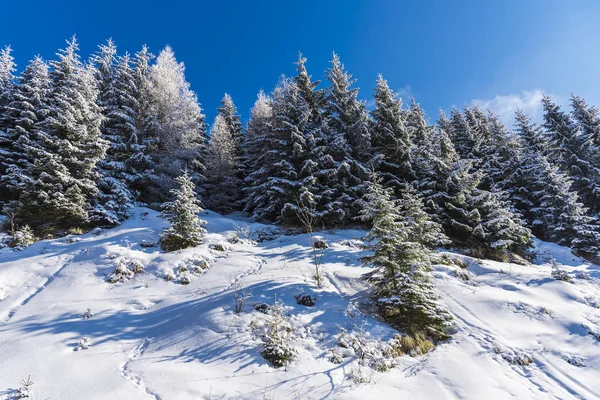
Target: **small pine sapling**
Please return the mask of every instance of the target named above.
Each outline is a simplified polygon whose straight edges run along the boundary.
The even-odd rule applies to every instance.
[[[171,190],[171,194],[175,195],[175,201],[164,203],[161,217],[169,221],[171,225],[162,232],[160,237],[160,241],[161,248],[165,251],[171,251],[178,250],[199,245],[202,241],[202,236],[206,231],[202,226],[207,222],[198,218],[198,214],[203,211],[195,194],[195,186],[187,172],[175,179],[180,188]]]

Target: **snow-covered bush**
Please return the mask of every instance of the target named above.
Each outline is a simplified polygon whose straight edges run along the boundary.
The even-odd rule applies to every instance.
[[[509,363],[514,365],[527,366],[529,365],[534,361],[531,355],[525,352],[516,350],[508,349],[503,348],[497,345],[494,350],[498,354],[500,354],[503,359]]]
[[[270,241],[275,239],[281,235],[281,231],[279,228],[272,226],[267,226],[265,227],[261,227],[253,230],[249,235],[250,238],[259,243],[266,241]]]
[[[15,232],[12,239],[10,243],[10,247],[17,251],[23,250],[35,242],[35,238],[33,232],[29,226],[25,224],[25,226],[16,231]]]
[[[87,308],[87,310],[81,316],[81,318],[85,320],[91,318],[93,315],[91,311],[91,308]]]
[[[566,270],[560,268],[558,262],[557,264],[556,260],[552,260],[551,262],[552,270],[551,275],[553,279],[570,283],[574,283],[573,279],[568,273]]]
[[[269,313],[254,319],[251,323],[251,328],[255,335],[261,340],[263,349],[261,355],[276,368],[286,366],[295,358],[296,352],[291,343],[293,338],[292,333],[292,328],[287,317],[284,315],[282,307],[275,301]]]
[[[171,281],[172,281],[176,278],[175,277],[172,273],[168,272],[166,274],[165,272],[163,279],[168,282]]]
[[[372,379],[372,373],[369,371],[367,371],[359,365],[357,368],[355,368],[351,369],[347,376],[347,378],[353,382],[355,384],[361,384],[370,383]]]
[[[358,330],[349,332],[339,326],[340,331],[337,337],[338,347],[344,349],[339,356],[344,357],[352,357],[358,359],[359,365],[370,368],[379,372],[383,372],[395,367],[394,356],[391,345],[378,339],[373,338],[362,328]]]
[[[309,307],[315,306],[314,305],[317,297],[310,294],[303,294],[305,293],[295,296],[295,297],[297,304],[302,305]]]
[[[131,278],[135,275],[142,273],[146,270],[142,262],[136,259],[131,259],[127,257],[115,258],[115,268],[113,272],[106,280],[110,283],[125,282]]]
[[[581,357],[570,355],[568,355],[564,357],[565,359],[568,363],[577,367],[586,367],[585,362]]]
[[[191,283],[191,278],[190,280],[189,273],[188,275],[186,271],[179,279],[179,283],[183,285],[186,285]]]
[[[32,387],[34,384],[33,380],[32,382],[30,375],[26,380],[24,379],[20,381],[21,386],[16,390],[13,398],[16,400],[25,399],[27,399],[31,398],[32,392]]]
[[[229,246],[225,243],[216,243],[209,245],[209,248],[216,251],[223,252],[230,250]]]
[[[143,248],[151,248],[159,246],[157,242],[154,242],[143,240],[140,242],[140,246]]]
[[[249,239],[250,237],[250,227],[248,224],[244,223],[236,224],[238,223],[233,223],[233,227],[235,231],[235,234],[240,238],[245,239]]]
[[[92,344],[90,338],[86,336],[85,336],[77,342],[77,350],[86,350],[90,348]]]

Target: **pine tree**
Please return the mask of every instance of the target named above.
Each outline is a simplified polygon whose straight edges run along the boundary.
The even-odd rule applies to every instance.
[[[13,83],[15,78],[14,73],[16,70],[16,65],[14,61],[14,57],[12,55],[12,50],[10,46],[5,46],[0,52],[0,107],[6,105],[10,100],[10,93],[12,89]]]
[[[170,193],[175,196],[175,200],[171,202],[163,203],[161,217],[165,219],[170,223],[169,227],[163,230],[160,237],[160,242],[161,248],[165,251],[172,251],[197,246],[202,242],[202,238],[206,230],[201,226],[207,223],[198,217],[198,214],[203,211],[195,194],[195,186],[187,172],[176,178],[176,183],[180,186],[176,189],[172,189]]]
[[[327,133],[326,137],[330,153],[335,163],[335,179],[332,180],[334,184],[331,188],[334,192],[333,197],[336,207],[343,216],[343,221],[349,221],[358,214],[361,207],[361,201],[365,188],[364,182],[368,180],[369,170],[367,165],[371,158],[369,124],[368,114],[364,102],[358,100],[358,88],[351,88],[354,82],[344,68],[338,56],[334,52],[330,67],[325,74],[330,83],[325,101],[324,110],[326,117],[325,121]]]
[[[571,113],[576,125],[577,125],[582,138],[581,140],[587,150],[586,154],[588,158],[587,161],[591,163],[596,169],[600,169],[600,114],[598,110],[595,106],[589,106],[583,98],[573,95],[571,99],[572,111]]]
[[[131,176],[131,166],[130,159],[135,149],[137,138],[135,123],[137,102],[135,98],[136,90],[133,79],[133,72],[130,66],[130,59],[127,54],[123,57],[118,57],[116,47],[110,39],[106,45],[100,46],[100,50],[92,59],[96,66],[95,75],[99,91],[97,103],[101,107],[104,119],[101,126],[102,137],[109,143],[105,158],[99,162],[98,169],[101,176],[98,182],[99,193],[98,198],[98,204],[90,218],[102,224],[116,224],[127,218],[134,200],[126,178]]]
[[[518,214],[515,213],[505,199],[505,193],[498,191],[489,191],[478,188],[481,180],[481,172],[472,172],[472,162],[468,160],[460,160],[453,164],[446,181],[446,192],[449,198],[445,203],[445,213],[442,218],[446,234],[456,243],[468,247],[476,256],[497,258],[504,259],[506,251],[521,253],[528,247],[530,240],[530,231],[525,227]]]
[[[31,183],[27,174],[34,161],[28,149],[32,146],[35,135],[35,127],[43,121],[49,111],[47,103],[50,89],[50,81],[47,64],[40,58],[36,56],[27,66],[19,78],[19,84],[15,86],[11,102],[5,107],[4,116],[6,124],[5,136],[0,133],[1,146],[5,151],[0,159],[0,187],[7,189],[2,191],[4,199],[16,199],[27,184]]]
[[[298,73],[293,80],[298,87],[299,95],[308,108],[308,114],[302,128],[307,139],[307,147],[301,173],[306,179],[308,186],[302,188],[299,200],[302,204],[304,212],[308,211],[324,225],[333,226],[343,223],[346,215],[344,204],[340,201],[334,188],[337,184],[338,164],[335,160],[336,146],[328,141],[327,127],[323,108],[326,100],[326,89],[318,89],[319,81],[313,81],[306,68],[306,58],[300,54],[296,63]]]
[[[65,227],[86,225],[97,194],[96,179],[96,164],[104,157],[106,145],[100,136],[101,112],[96,103],[98,92],[92,69],[82,64],[79,58],[77,42],[74,37],[65,49],[58,53],[59,60],[51,62],[51,90],[49,102],[50,113],[36,130],[35,145],[31,149],[35,162],[31,169],[32,184],[27,187],[21,198],[21,217],[36,227],[49,224]]]
[[[385,186],[393,187],[398,194],[403,183],[414,180],[414,172],[412,168],[412,159],[411,155],[412,145],[410,131],[407,125],[407,113],[402,110],[402,103],[390,89],[386,80],[379,74],[375,91],[375,108],[372,112],[371,139],[372,151],[375,155],[372,162],[383,180]]]
[[[560,167],[573,181],[573,189],[578,192],[581,201],[589,210],[593,214],[600,212],[600,171],[593,166],[589,139],[586,138],[578,126],[568,114],[563,112],[552,100],[549,96],[545,96],[543,100],[544,112],[544,127],[546,131],[548,146],[548,157]]]
[[[216,117],[210,133],[210,139],[207,152],[206,164],[207,166],[206,171],[207,181],[206,185],[207,195],[207,206],[213,210],[220,212],[227,213],[239,209],[242,196],[241,189],[241,180],[238,174],[240,163],[238,148],[233,134],[227,121],[220,112]]]
[[[235,106],[231,97],[228,93],[226,93],[221,101],[221,105],[218,110],[218,114],[223,118],[224,122],[227,126],[230,131],[236,145],[242,144],[243,140],[243,127],[240,116],[238,113],[236,106]]]
[[[561,172],[557,166],[549,162],[544,155],[546,146],[541,129],[527,116],[519,110],[516,115],[516,128],[521,142],[520,167],[513,177],[512,183],[514,187],[512,197],[517,200],[515,204],[522,212],[529,223],[534,234],[541,239],[555,242],[562,245],[571,246],[575,252],[584,256],[596,256],[599,250],[600,228],[596,219],[585,214],[586,210],[579,200],[579,196],[572,188],[572,182],[565,173]]]
[[[367,247],[373,254],[363,258],[363,262],[375,270],[367,276],[369,280],[374,286],[373,296],[383,317],[395,328],[416,331],[424,331],[436,338],[446,338],[444,330],[450,323],[452,318],[438,303],[440,297],[435,294],[430,269],[430,256],[426,244],[431,244],[439,234],[439,228],[418,210],[414,207],[419,201],[413,192],[407,192],[402,205],[393,200],[391,188],[383,188],[377,177],[368,183],[368,189],[365,199],[365,206],[360,215],[362,219],[372,221],[372,228],[366,236]]]
[[[271,106],[272,114],[270,118],[269,128],[261,140],[264,145],[263,154],[254,172],[248,177],[252,179],[252,186],[249,191],[251,209],[255,218],[284,223],[297,222],[296,212],[300,198],[309,203],[313,203],[312,193],[315,193],[314,186],[316,182],[312,163],[308,157],[313,139],[306,134],[306,124],[311,109],[299,93],[298,86],[291,80],[283,78],[274,91]],[[303,206],[313,208],[314,204],[308,204],[304,203]]]
[[[0,177],[4,176],[9,165],[11,165],[14,154],[13,142],[14,136],[7,132],[12,122],[8,116],[10,112],[6,108],[12,100],[13,92],[15,91],[14,80],[15,78],[13,74],[16,69],[16,65],[12,56],[12,50],[9,45],[0,51]],[[0,196],[0,210],[2,202],[10,200],[11,195],[4,190]],[[4,187],[0,182],[0,188]]]
[[[250,113],[250,118],[247,125],[244,146],[244,163],[247,169],[247,173],[244,182],[244,190],[246,197],[245,212],[252,214],[257,204],[261,202],[261,194],[258,188],[265,179],[265,171],[262,167],[262,159],[269,144],[272,114],[271,99],[261,90],[258,95],[256,100]]]
[[[150,67],[148,93],[150,97],[150,112],[146,122],[143,143],[151,160],[151,168],[140,180],[136,186],[141,192],[142,200],[149,203],[161,202],[165,199],[165,195],[172,186],[173,179],[180,170],[187,168],[188,172],[195,182],[201,182],[204,169],[200,157],[205,148],[206,137],[205,118],[196,96],[185,79],[183,63],[177,61],[171,48],[167,46],[158,56],[155,64]],[[141,56],[139,61],[143,63]]]

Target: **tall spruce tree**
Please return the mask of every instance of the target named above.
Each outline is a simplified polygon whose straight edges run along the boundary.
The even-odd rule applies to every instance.
[[[393,199],[392,188],[383,188],[378,178],[373,178],[368,184],[368,189],[365,199],[365,207],[359,216],[363,219],[372,222],[372,227],[366,237],[367,249],[374,253],[362,259],[365,264],[374,268],[373,272],[368,275],[368,279],[374,286],[373,295],[382,316],[393,326],[399,329],[415,331],[423,331],[436,338],[446,338],[445,331],[452,319],[448,312],[439,305],[439,296],[435,295],[430,269],[430,256],[427,247],[440,239],[440,228],[421,211],[420,198],[412,191],[404,191],[400,205]]]
[[[345,70],[338,56],[334,52],[330,67],[325,73],[330,84],[325,101],[324,111],[326,116],[327,142],[330,148],[330,153],[335,163],[335,186],[331,188],[334,192],[333,198],[343,216],[343,221],[349,221],[358,214],[365,188],[364,182],[368,180],[370,170],[368,164],[371,158],[371,144],[368,115],[364,102],[358,100],[358,89],[351,87],[355,82]]]
[[[50,92],[50,80],[48,66],[40,57],[35,57],[27,66],[19,78],[19,83],[15,88],[11,102],[5,107],[6,135],[2,136],[5,152],[0,160],[0,187],[6,188],[2,192],[5,199],[17,199],[22,191],[31,183],[30,176],[30,170],[35,160],[30,150],[34,143],[36,126],[42,123],[49,111],[47,102]]]
[[[569,115],[561,110],[548,95],[542,99],[544,110],[544,127],[546,131],[548,146],[548,157],[560,167],[573,181],[573,189],[579,193],[581,202],[590,210],[588,211],[593,214],[600,212],[600,172],[591,161],[594,157],[591,153],[590,142]]]
[[[204,169],[201,159],[201,154],[205,150],[206,136],[205,117],[195,95],[185,77],[185,66],[177,61],[171,48],[167,46],[159,55],[148,73],[149,81],[148,91],[150,111],[145,122],[144,143],[146,151],[151,161],[151,167],[136,186],[141,192],[141,199],[148,203],[163,202],[168,189],[173,188],[173,178],[177,176],[180,170],[187,169],[194,182],[201,182]],[[143,65],[144,60],[141,55],[137,60]]]
[[[586,215],[586,210],[580,202],[578,195],[572,188],[572,181],[554,165],[548,161],[545,155],[546,146],[541,129],[526,115],[521,111],[516,112],[516,130],[521,143],[521,151],[519,157],[520,165],[511,178],[512,191],[511,196],[516,207],[520,210],[527,220],[534,234],[541,239],[556,242],[562,245],[571,246],[575,252],[585,256],[595,256],[598,252],[599,228],[596,219]]]
[[[383,180],[385,186],[393,187],[398,195],[405,182],[415,179],[411,157],[412,145],[410,130],[407,121],[407,113],[402,108],[401,99],[397,99],[385,80],[379,74],[374,96],[375,100],[375,108],[371,113],[372,120],[371,129],[371,143],[373,155],[373,164]]]
[[[51,90],[49,102],[50,113],[36,131],[36,144],[32,150],[35,161],[31,169],[33,183],[27,187],[21,197],[21,218],[32,225],[39,227],[46,225],[64,227],[84,225],[89,222],[89,213],[93,208],[97,193],[96,181],[98,177],[96,171],[96,164],[105,156],[106,144],[101,137],[100,126],[102,119],[101,111],[96,103],[98,92],[92,69],[80,61],[77,42],[74,38],[67,42],[67,47],[58,53],[59,60],[51,61]]]
[[[256,218],[266,220],[287,223],[297,222],[296,212],[299,202],[303,202],[302,206],[314,209],[313,195],[315,192],[316,179],[314,175],[314,164],[310,158],[311,148],[314,144],[314,139],[306,133],[306,123],[309,119],[310,108],[299,92],[297,84],[289,79],[283,78],[274,91],[271,106],[272,114],[270,118],[269,128],[261,139],[264,155],[259,161],[255,172],[249,176],[252,180],[251,187],[249,191],[251,210]]]
[[[129,144],[135,144],[137,140],[135,124],[135,112],[136,106],[135,89],[129,55],[118,57],[116,47],[110,39],[106,45],[102,45],[92,59],[96,67],[95,75],[99,91],[97,103],[101,108],[104,117],[101,127],[102,137],[109,143],[105,158],[98,163],[98,169],[101,176],[98,182],[99,193],[98,198],[98,204],[90,218],[102,224],[116,224],[127,218],[129,211],[133,204],[134,198],[128,187],[127,177],[131,176],[131,165],[128,161],[132,155],[132,148]]]
[[[206,182],[205,187],[207,191],[206,200],[206,205],[211,209],[219,212],[228,213],[232,211],[240,209],[242,196],[241,189],[241,180],[238,173],[240,166],[240,159],[237,144],[231,128],[226,119],[220,112],[216,118],[210,132],[210,138],[207,151],[206,164]]]

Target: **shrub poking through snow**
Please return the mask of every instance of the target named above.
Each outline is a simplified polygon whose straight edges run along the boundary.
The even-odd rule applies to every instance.
[[[14,399],[27,399],[31,398],[32,392],[32,387],[34,384],[29,375],[28,377],[25,381],[25,379],[21,380],[21,385],[15,392]]]
[[[91,308],[87,308],[86,312],[84,312],[81,316],[81,318],[85,320],[91,318],[93,315],[91,311]]]
[[[115,268],[113,272],[107,279],[108,283],[112,283],[125,282],[137,274],[143,273],[146,270],[142,262],[134,259],[130,259],[125,257],[115,259]]]
[[[255,310],[263,314],[268,314],[272,308],[273,307],[268,304],[264,303],[259,303],[254,306]]]
[[[225,244],[221,243],[214,243],[216,244],[212,244],[208,247],[216,251],[223,252],[227,251],[227,247]]]
[[[183,285],[187,285],[191,283],[191,280],[189,276],[186,271],[179,279],[179,283]]]
[[[339,348],[343,349],[340,353],[340,358],[351,357],[358,359],[359,366],[369,367],[379,372],[384,372],[395,367],[394,356],[390,345],[380,340],[371,338],[363,329],[349,332],[340,326],[340,332],[337,337]]]
[[[297,304],[302,305],[309,307],[311,307],[315,305],[316,297],[314,297],[309,294],[302,294],[295,296],[295,297]]]
[[[584,361],[581,357],[569,355],[568,355],[564,357],[565,359],[568,363],[577,367],[584,367],[586,366]]]
[[[17,251],[23,250],[35,242],[35,240],[33,232],[29,226],[25,225],[24,227],[16,231],[15,232],[12,239],[10,243],[10,247]]]
[[[239,238],[245,239],[249,239],[250,235],[250,227],[249,225],[245,223],[237,224],[238,223],[233,223],[233,227],[235,231],[235,233],[238,237]]]
[[[140,242],[140,246],[143,248],[151,248],[158,247],[159,244],[156,242],[154,242],[143,240]]]
[[[551,262],[552,270],[551,275],[553,279],[570,283],[574,282],[572,277],[570,276],[566,270],[562,269],[559,268],[559,265],[554,258]]]
[[[497,345],[494,350],[498,354],[500,354],[503,359],[509,363],[514,365],[527,366],[533,362],[533,358],[527,353],[520,351],[508,349],[505,349]]]
[[[437,339],[447,338],[445,331],[452,319],[448,312],[439,305],[439,297],[435,294],[430,271],[431,267],[428,246],[433,246],[446,241],[439,224],[433,222],[423,210],[423,203],[414,190],[408,186],[404,187],[401,201],[393,200],[391,189],[382,188],[379,178],[374,177],[368,184],[368,192],[365,198],[365,206],[360,215],[360,219],[372,222],[372,228],[365,238],[366,248],[374,253],[362,259],[365,264],[375,269],[366,277],[374,286],[372,295],[383,318],[395,328],[403,330],[425,332]]]
[[[275,300],[270,312],[258,319],[253,320],[251,327],[261,340],[263,348],[261,354],[263,358],[277,368],[287,366],[294,358],[296,354],[296,350],[291,346],[292,338],[292,328],[287,317],[284,315],[282,307]]]
[[[89,349],[90,346],[91,348],[91,341],[89,337],[85,336],[77,342],[77,350],[85,350]]]
[[[395,357],[401,356],[406,354],[414,357],[422,355],[428,352],[434,348],[434,344],[423,334],[418,332],[413,335],[396,335],[390,343],[392,355]]]
[[[176,178],[179,188],[170,191],[175,197],[174,201],[163,204],[163,210],[160,216],[170,222],[170,227],[165,229],[161,234],[159,242],[161,247],[164,251],[171,251],[178,250],[199,245],[206,230],[202,226],[207,222],[198,218],[198,214],[203,211],[195,194],[195,186],[186,171],[183,175]]]
[[[164,275],[163,279],[168,282],[171,281],[172,281],[176,278],[175,277],[172,273],[168,272]]]

